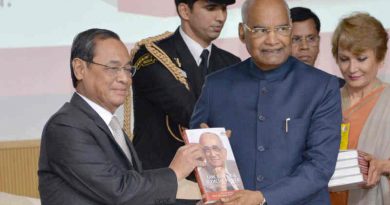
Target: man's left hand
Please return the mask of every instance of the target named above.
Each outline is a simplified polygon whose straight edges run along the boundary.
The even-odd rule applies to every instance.
[[[264,199],[264,198],[263,194],[259,191],[241,190],[240,190],[231,195],[232,196],[222,198],[221,201],[224,205],[258,205],[262,203]]]

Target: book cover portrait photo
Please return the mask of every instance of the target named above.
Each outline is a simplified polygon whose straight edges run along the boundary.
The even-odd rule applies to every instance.
[[[220,198],[231,194],[236,190],[240,190],[244,189],[243,185],[237,165],[225,130],[224,128],[208,128],[206,129],[200,129],[186,130],[187,139],[189,143],[198,143],[202,145],[205,156],[206,166],[196,168],[198,183],[202,193],[205,193],[209,199],[207,200],[216,200]]]

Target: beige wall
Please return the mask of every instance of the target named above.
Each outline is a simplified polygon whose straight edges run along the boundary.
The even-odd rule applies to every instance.
[[[38,179],[37,175],[38,165],[39,152],[40,148],[40,140],[26,140],[24,141],[6,141],[0,142],[0,192],[5,192],[20,195],[34,197],[39,197],[38,186]]]

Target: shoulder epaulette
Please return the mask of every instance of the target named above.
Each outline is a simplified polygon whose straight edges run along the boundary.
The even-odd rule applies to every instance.
[[[173,34],[174,33],[170,32],[167,31],[163,33],[156,36],[149,37],[141,40],[136,43],[135,44],[133,48],[131,49],[130,54],[131,60],[132,62],[135,55],[141,47],[142,46],[148,43],[153,43],[157,41],[163,40],[163,39],[167,38]]]
[[[157,60],[162,63],[175,78],[177,80],[185,86],[187,90],[190,90],[187,80],[182,71],[171,59],[164,51],[155,44],[158,41],[165,39],[169,37],[174,33],[171,32],[165,32],[162,34],[144,39],[136,43],[132,49],[131,48],[130,55],[131,61],[137,70],[144,66],[149,65],[153,63]],[[132,117],[133,103],[131,88],[130,91],[125,101],[124,106],[124,124],[123,128],[131,141],[133,138],[131,127],[132,123],[131,121]],[[142,46],[146,46],[145,47],[149,53],[144,54],[144,55],[137,59],[137,62],[133,62],[135,54],[137,53]]]
[[[133,111],[132,89],[130,89],[124,103],[124,119],[123,128],[125,132],[131,140],[134,138],[131,127],[132,123],[131,120],[133,117],[132,111]],[[138,52],[141,47],[142,46],[149,43],[159,41],[168,37],[172,35],[174,33],[166,31],[162,34],[144,39],[136,43],[130,52],[130,56],[131,62],[133,62],[135,54]],[[148,53],[147,52],[147,56],[145,55],[139,58],[134,64],[137,70],[138,69],[142,66],[141,63],[144,62],[144,66],[149,64],[154,63],[155,59]]]
[[[171,32],[165,32],[165,33],[155,36],[144,39],[136,43],[130,53],[132,61],[133,61],[134,56],[143,45],[149,53],[145,54],[139,58],[134,62],[134,66],[138,69],[154,63],[156,58],[165,68],[167,68],[170,73],[181,83],[189,90],[190,89],[187,80],[182,71],[172,60],[161,48],[157,46],[155,42],[162,40],[169,37],[174,33]]]

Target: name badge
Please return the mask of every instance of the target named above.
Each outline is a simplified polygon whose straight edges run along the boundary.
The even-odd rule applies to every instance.
[[[350,123],[342,123],[341,126],[341,135],[340,150],[347,150],[348,148],[349,133],[350,127]]]

